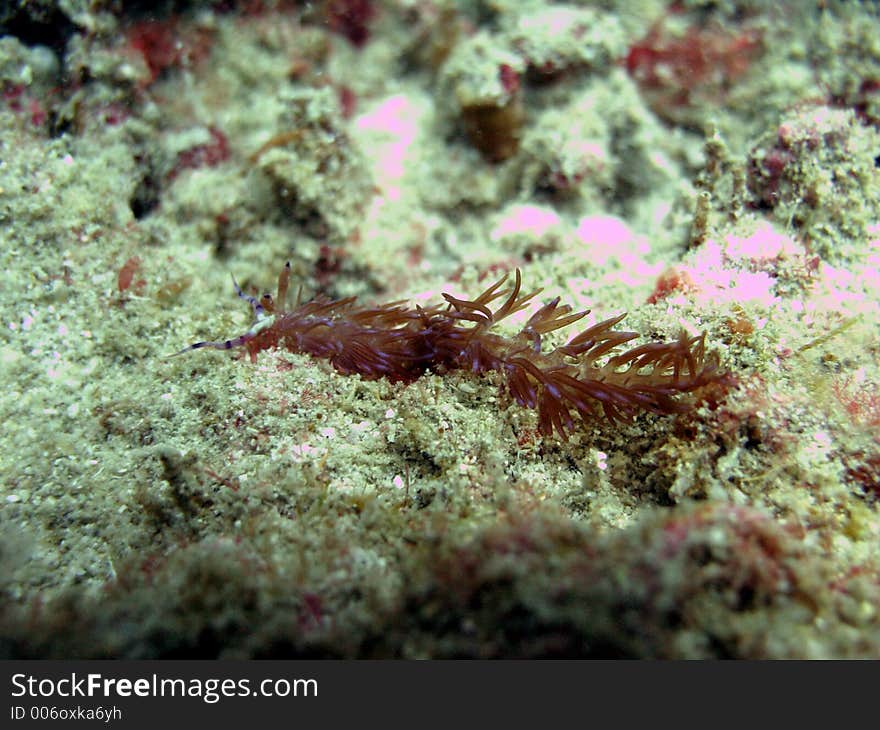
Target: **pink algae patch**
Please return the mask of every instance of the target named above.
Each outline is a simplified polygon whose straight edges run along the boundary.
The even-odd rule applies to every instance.
[[[370,147],[376,181],[389,199],[398,200],[401,194],[401,181],[405,172],[405,164],[411,147],[416,137],[418,125],[418,111],[409,99],[403,95],[395,95],[383,101],[370,111],[358,116],[353,124],[357,130],[370,136]]]
[[[664,301],[681,304],[688,301],[706,304],[728,304],[748,302],[768,307],[778,303],[776,265],[786,259],[804,256],[803,248],[789,237],[777,231],[768,223],[761,222],[749,235],[741,236],[730,234],[717,241],[710,238],[694,253],[688,264],[667,270],[658,280],[648,302]]]
[[[789,237],[775,230],[771,224],[762,221],[751,235],[744,237],[729,235],[725,238],[725,255],[733,260],[750,259],[754,262],[773,260],[785,256],[793,257],[802,253],[802,248]]]
[[[602,278],[606,283],[619,282],[631,287],[649,285],[662,271],[664,265],[648,263],[646,256],[650,251],[650,242],[647,236],[635,233],[623,220],[611,215],[584,216],[579,222],[575,233],[580,245],[578,253],[594,265],[607,267],[611,270]]]
[[[550,233],[561,224],[561,220],[557,213],[551,209],[533,205],[515,205],[509,209],[492,231],[491,236],[494,241],[510,236],[521,235],[528,235],[537,238],[541,238]]]
[[[876,268],[868,266],[854,272],[841,267],[836,267],[823,263],[819,269],[810,302],[817,310],[827,310],[849,316],[860,314],[869,315],[875,318],[880,316],[880,306],[876,299],[876,292],[880,290],[880,275]]]

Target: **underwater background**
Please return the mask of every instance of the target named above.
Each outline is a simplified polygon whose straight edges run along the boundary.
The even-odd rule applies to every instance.
[[[825,0],[572,0],[226,0],[160,3],[46,0],[0,3],[0,656],[7,658],[491,657],[778,658],[877,657],[880,646],[880,19],[876,4]],[[504,294],[521,275],[523,294],[541,289],[523,310],[490,325],[501,360],[424,358],[415,374],[400,350],[380,359],[341,329],[335,308],[318,327],[328,351],[279,336],[284,309],[354,297],[345,311],[371,311],[396,302],[413,328],[446,311],[464,332],[491,317],[506,300],[478,297],[505,276]],[[561,430],[522,383],[549,398],[552,370],[575,366],[569,356],[540,360],[580,332],[626,312],[616,329],[633,335],[583,368],[592,393]],[[649,363],[608,359],[648,343],[699,342],[704,349],[655,378]],[[583,319],[518,340],[533,314],[556,299]],[[661,409],[632,384],[639,373],[665,392]],[[679,376],[707,363],[709,375],[685,388]],[[368,327],[396,327],[388,317],[361,315]],[[276,297],[281,272],[291,297]],[[206,340],[221,347],[180,352]]]

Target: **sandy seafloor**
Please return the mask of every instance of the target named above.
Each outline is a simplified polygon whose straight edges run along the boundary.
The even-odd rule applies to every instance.
[[[880,317],[880,19],[869,3],[618,0],[560,3],[506,0],[360,0],[170,3],[145,15],[142,2],[47,1],[3,4],[0,93],[0,422],[0,653],[5,657],[876,657],[880,651]],[[445,292],[474,297],[505,272],[520,268],[525,286],[592,314],[546,341],[547,348],[597,321],[628,310],[623,326],[649,341],[702,332],[732,378],[727,389],[678,416],[644,414],[628,425],[597,419],[578,425],[567,441],[538,433],[536,413],[517,404],[495,373],[435,372],[407,385],[338,374],[325,361],[285,351],[200,350],[166,358],[193,341],[235,338],[252,325],[248,304],[234,296],[232,274],[249,295],[272,290],[286,260],[301,294],[428,304]],[[498,329],[513,334],[526,312]]]

